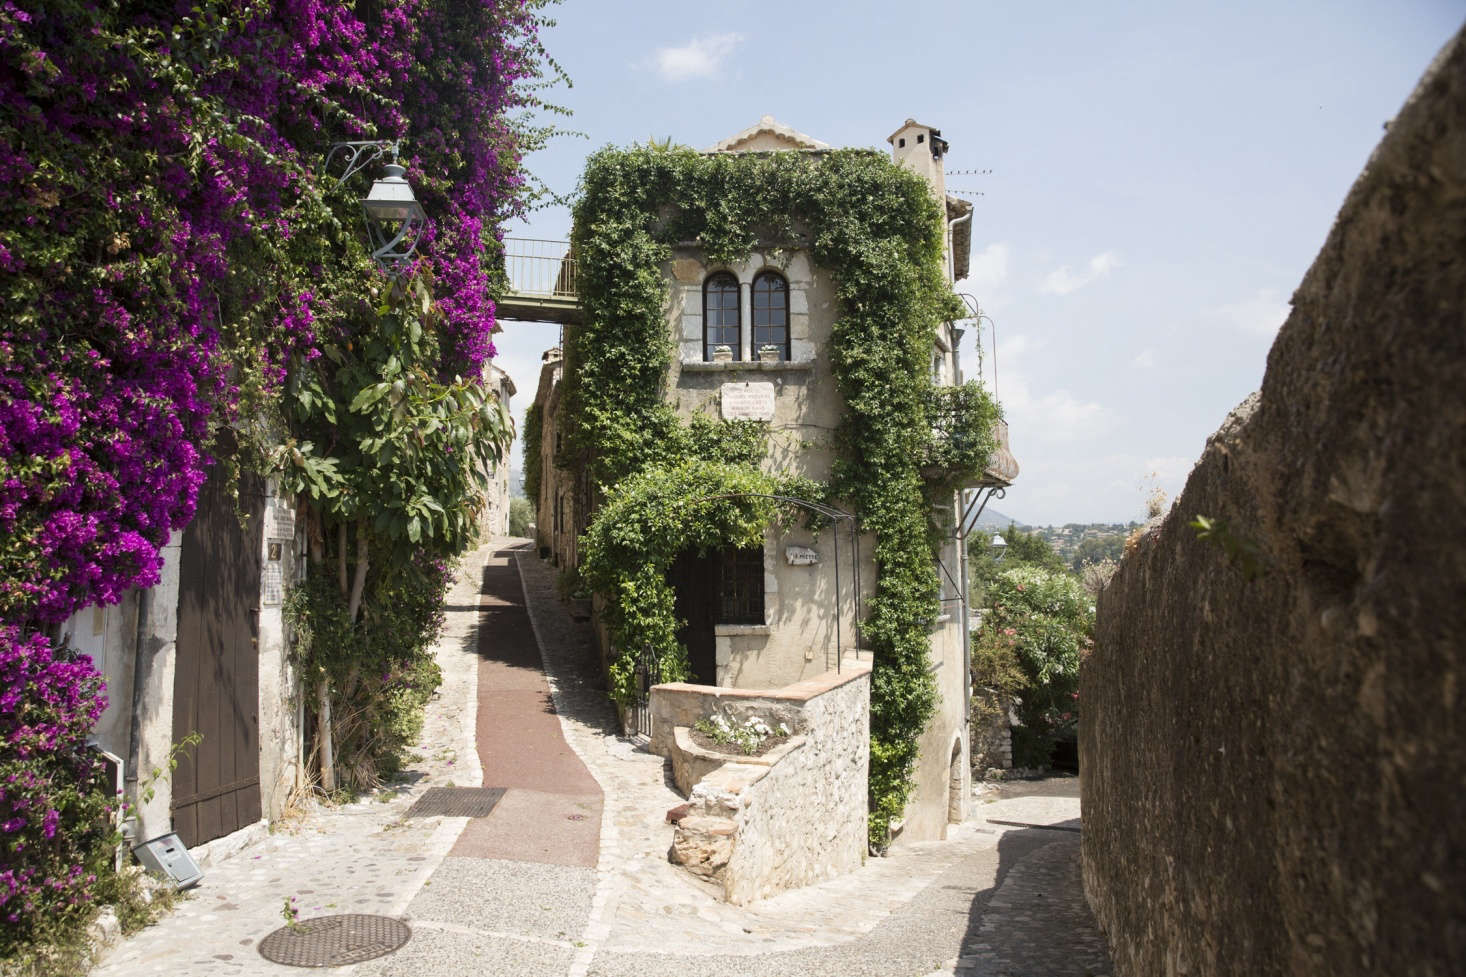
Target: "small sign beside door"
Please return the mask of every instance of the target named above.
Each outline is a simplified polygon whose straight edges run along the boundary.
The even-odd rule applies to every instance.
[[[805,566],[816,565],[820,562],[818,552],[811,547],[799,545],[788,545],[785,551],[786,561],[789,566]]]

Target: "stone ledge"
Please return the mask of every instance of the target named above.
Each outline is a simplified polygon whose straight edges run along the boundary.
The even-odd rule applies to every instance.
[[[683,372],[743,372],[748,371],[771,372],[806,372],[811,370],[814,365],[812,361],[793,362],[787,361],[764,362],[760,361],[733,361],[725,363],[697,360],[681,362],[680,367]]]
[[[846,658],[842,663],[840,671],[827,672],[819,676],[775,689],[741,689],[681,682],[663,683],[652,687],[652,691],[661,690],[672,693],[696,693],[719,699],[739,700],[765,699],[801,703],[863,677],[871,671],[872,663],[868,660]]]
[[[805,744],[807,737],[803,735],[793,736],[785,743],[761,756],[731,754],[707,749],[696,744],[691,737],[691,727],[678,725],[674,729],[671,759],[675,785],[686,796],[691,796],[694,787],[725,767],[747,767],[751,776],[732,770],[733,779],[719,777],[716,786],[737,791],[757,781],[773,766]]]
[[[753,636],[768,636],[771,632],[770,625],[740,624],[715,624],[713,633],[718,637]]]

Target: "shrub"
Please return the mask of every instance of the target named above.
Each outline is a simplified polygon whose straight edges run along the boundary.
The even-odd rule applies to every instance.
[[[1091,598],[1081,582],[1069,574],[1032,565],[1019,565],[1000,570],[990,582],[988,592],[991,604],[973,646],[974,677],[989,674],[1012,681],[1014,667],[1023,676],[1019,688],[1007,689],[1021,696],[1020,716],[1024,725],[1014,733],[1014,762],[1020,766],[1048,766],[1056,739],[1069,736],[1076,727],[1078,714],[1078,681],[1080,662],[1090,647],[1094,616]]]
[[[388,560],[368,577],[361,619],[352,624],[336,584],[325,574],[313,574],[288,597],[287,611],[295,636],[293,653],[311,685],[319,675],[325,674],[336,691],[332,729],[340,786],[356,791],[369,789],[400,768],[403,755],[421,731],[423,709],[442,677],[431,651],[443,624],[443,599],[453,575],[449,562],[417,554],[405,559]]]
[[[42,634],[26,634],[15,626],[0,626],[0,751],[0,920],[0,959],[8,958],[19,948],[43,936],[82,922],[89,915],[98,875],[110,870],[111,800],[100,785],[100,759],[86,747],[86,736],[106,706],[102,683],[89,658],[55,646]]]

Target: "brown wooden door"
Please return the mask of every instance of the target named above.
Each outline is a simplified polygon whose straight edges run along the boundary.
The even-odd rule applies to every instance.
[[[693,682],[709,685],[716,685],[716,641],[714,627],[719,613],[718,572],[718,554],[699,556],[693,551],[684,551],[675,561],[669,575],[676,594],[676,612],[679,618],[687,622],[677,633],[678,640],[688,648]]]
[[[177,744],[193,731],[203,735],[200,744],[183,754],[172,779],[172,810],[174,829],[188,847],[212,840],[259,820],[261,816],[258,719],[258,607],[261,571],[261,527],[265,501],[262,481],[246,475],[239,484],[240,507],[249,514],[248,532],[241,529],[233,502],[216,466],[200,495],[196,515],[184,533],[181,549],[172,737]]]

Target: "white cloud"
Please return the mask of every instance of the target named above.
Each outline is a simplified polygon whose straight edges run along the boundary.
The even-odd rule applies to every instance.
[[[1218,308],[1213,311],[1239,330],[1268,338],[1273,337],[1290,313],[1290,303],[1281,297],[1277,291],[1271,288],[1258,290],[1251,297]]]
[[[1042,292],[1060,295],[1067,295],[1107,276],[1123,263],[1114,251],[1105,251],[1090,259],[1086,268],[1077,274],[1066,265],[1048,274],[1041,285]]]
[[[699,78],[711,78],[717,76],[723,64],[743,39],[743,35],[735,33],[705,35],[693,38],[683,45],[658,48],[650,60],[650,64],[665,81],[678,82]]]
[[[1155,364],[1155,360],[1154,351],[1150,348],[1145,348],[1132,360],[1132,366],[1139,369],[1147,369],[1152,368]]]
[[[1041,343],[1031,345],[1025,334],[1004,338],[999,344],[997,394],[1013,431],[1023,431],[1026,439],[1067,442],[1096,435],[1111,427],[1115,412],[1098,402],[1083,399],[1062,388],[1050,391],[1041,396],[1034,396],[1023,365],[1025,354],[1042,347]]]
[[[994,242],[971,256],[968,277],[959,285],[958,290],[971,292],[985,307],[992,304],[1008,277],[1011,248],[1006,242]]]

